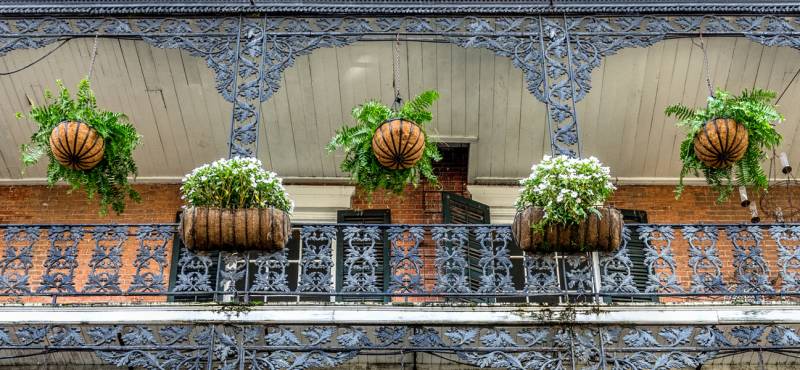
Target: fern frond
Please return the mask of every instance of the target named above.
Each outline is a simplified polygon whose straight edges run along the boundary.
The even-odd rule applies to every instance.
[[[689,120],[697,114],[695,110],[679,103],[666,107],[664,113],[668,116],[674,116],[680,120]]]

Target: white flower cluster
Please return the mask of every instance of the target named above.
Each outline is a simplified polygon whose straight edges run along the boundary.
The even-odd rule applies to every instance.
[[[282,179],[273,172],[263,169],[261,161],[255,158],[247,157],[237,157],[230,159],[223,158],[196,168],[182,179],[183,184],[181,188],[182,198],[194,206],[208,206],[224,208],[263,208],[272,206],[290,212],[294,209],[294,203],[290,199],[282,183]]]
[[[532,206],[541,207],[545,212],[545,219],[562,223],[575,222],[586,217],[591,210],[606,200],[616,188],[612,183],[609,168],[603,166],[597,158],[591,157],[583,159],[564,156],[551,157],[546,155],[541,162],[532,166],[530,176],[519,181],[522,186],[521,193],[516,205],[519,210]]]

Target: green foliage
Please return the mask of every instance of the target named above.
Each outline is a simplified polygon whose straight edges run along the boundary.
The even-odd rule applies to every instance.
[[[590,212],[598,214],[597,207],[605,202],[611,195],[616,188],[611,182],[610,171],[608,167],[604,167],[597,158],[593,157],[582,159],[560,156],[553,157],[545,156],[541,162],[533,166],[530,176],[520,181],[522,188],[515,206],[520,212],[531,206],[543,208],[544,215],[540,224],[531,226],[539,229],[549,224],[576,224],[586,219]]]
[[[356,126],[340,128],[327,146],[328,152],[343,149],[346,155],[341,165],[342,170],[350,173],[353,181],[369,194],[378,189],[385,189],[396,194],[402,193],[407,184],[418,185],[420,177],[424,177],[433,184],[439,184],[433,172],[432,162],[440,160],[441,156],[435,143],[429,140],[429,136],[425,133],[425,145],[422,157],[413,167],[399,170],[387,169],[380,164],[373,152],[371,145],[373,136],[380,125],[390,118],[403,118],[416,123],[425,132],[424,125],[432,120],[430,108],[439,96],[438,92],[430,90],[423,93],[404,104],[399,111],[395,111],[391,108],[377,101],[370,101],[353,109],[352,115],[357,121]]]
[[[237,157],[232,159],[221,159],[194,169],[191,173],[184,176],[181,188],[182,198],[191,206],[225,208],[233,209],[240,208],[261,208],[274,207],[288,212],[292,211],[294,206],[282,184],[282,179],[272,172],[262,168],[262,162],[255,158],[245,158]]]
[[[100,213],[106,215],[109,206],[118,214],[124,211],[126,197],[138,202],[141,198],[128,182],[128,176],[136,176],[137,168],[132,156],[133,151],[140,142],[140,137],[124,114],[99,110],[88,80],[82,79],[79,84],[74,100],[61,81],[56,82],[60,92],[55,98],[50,91],[45,91],[46,104],[42,106],[33,106],[28,117],[39,125],[38,129],[31,137],[31,143],[22,145],[22,161],[25,166],[35,165],[44,155],[48,157],[47,179],[50,186],[63,179],[75,190],[80,188],[86,192],[89,199],[99,194]],[[97,166],[87,171],[75,170],[62,166],[55,158],[49,145],[49,140],[52,130],[62,121],[80,121],[95,129],[104,140],[105,146],[104,156]],[[23,114],[17,113],[17,118],[24,118]]]
[[[696,176],[702,173],[708,183],[719,193],[718,202],[727,200],[735,186],[751,186],[766,190],[768,183],[767,175],[761,165],[762,161],[766,159],[766,149],[772,149],[779,145],[782,139],[780,134],[775,130],[774,123],[782,121],[783,117],[770,102],[775,96],[774,92],[765,90],[745,90],[737,97],[726,91],[717,90],[714,96],[708,98],[708,105],[706,109],[693,109],[680,104],[671,105],[665,109],[666,116],[674,116],[680,120],[678,125],[687,129],[687,135],[681,144],[680,155],[683,165],[680,175],[680,181],[676,191],[676,197],[679,198],[684,188],[683,180],[686,175],[692,174]],[[693,141],[695,137],[702,129],[706,122],[715,118],[730,118],[746,127],[749,135],[749,143],[743,159],[728,168],[715,169],[705,166],[695,155]]]

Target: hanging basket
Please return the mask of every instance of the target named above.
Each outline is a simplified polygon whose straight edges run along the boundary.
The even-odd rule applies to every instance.
[[[274,208],[261,208],[227,209],[204,207],[187,207],[181,216],[180,231],[184,243],[188,248],[199,251],[212,250],[279,250],[284,248],[291,233],[290,217],[285,211]]]
[[[536,231],[530,226],[541,222],[545,212],[539,207],[530,207],[516,214],[512,227],[512,231],[515,241],[522,250],[539,253],[550,252],[573,253],[595,251],[609,252],[618,249],[622,241],[623,218],[621,212],[611,207],[601,207],[597,209],[602,217],[592,213],[582,222],[572,225],[557,224],[545,226],[543,232]]]
[[[374,135],[372,141],[372,149],[380,164],[385,167],[391,169],[404,169],[412,167],[422,158],[425,146],[425,135],[422,130],[416,123],[404,119],[397,118],[386,121],[379,126]]]
[[[718,118],[707,121],[703,128],[695,137],[693,142],[695,154],[699,160],[703,162],[707,167],[720,169],[729,167],[743,158],[747,149],[749,142],[749,135],[745,126],[729,118]]]
[[[82,122],[72,121],[64,121],[57,125],[51,133],[49,144],[55,158],[61,165],[74,170],[81,170],[85,171],[93,168],[103,159],[104,151],[104,140],[95,129]]]

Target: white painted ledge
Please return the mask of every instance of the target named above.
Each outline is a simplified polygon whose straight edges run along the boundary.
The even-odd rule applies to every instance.
[[[572,316],[564,308],[516,307],[420,307],[331,305],[327,306],[294,306],[254,307],[248,312],[221,311],[219,307],[190,305],[153,305],[155,306],[82,307],[0,306],[0,325],[27,324],[151,324],[204,323],[274,324],[359,325],[407,324],[422,325],[534,325],[550,322],[569,322],[579,324],[658,325],[730,325],[755,324],[800,324],[800,306],[734,306],[712,305],[624,307],[574,308],[574,319],[565,319],[560,315]]]
[[[349,209],[351,205],[351,198],[355,191],[355,186],[321,185],[286,185],[287,191],[295,202],[295,209],[292,215],[292,221],[299,223],[337,223],[337,210]]]
[[[483,185],[468,185],[467,190],[471,195],[473,200],[490,206],[490,213],[491,223],[496,224],[512,224],[516,211],[514,204],[519,194],[519,186]]]

